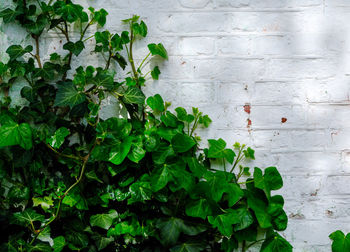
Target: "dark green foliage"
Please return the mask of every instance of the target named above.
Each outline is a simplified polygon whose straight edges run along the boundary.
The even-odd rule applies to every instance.
[[[170,251],[174,252],[187,251],[232,251],[240,246],[246,247],[257,241],[257,232],[267,233],[260,251],[292,251],[291,245],[275,231],[286,229],[288,219],[283,209],[284,201],[281,195],[272,195],[271,191],[280,189],[284,183],[276,168],[270,166],[264,171],[257,167],[251,177],[249,168],[240,164],[255,158],[253,150],[237,143],[230,148],[223,139],[210,139],[208,149],[200,150],[200,139],[195,132],[198,127],[207,128],[212,120],[196,108],[189,111],[181,107],[169,110],[170,103],[164,101],[159,94],[145,98],[142,88],[150,78],[158,80],[160,73],[158,65],[144,75],[141,68],[149,57],[155,56],[168,59],[167,51],[161,43],[148,45],[149,53],[137,66],[133,56],[133,43],[147,36],[148,28],[138,15],[122,21],[128,25],[128,30],[115,35],[105,30],[98,30],[93,36],[97,42],[93,53],[101,54],[107,59],[104,66],[81,66],[71,70],[72,58],[80,56],[85,48],[85,34],[90,26],[95,25],[100,29],[105,25],[107,13],[104,9],[98,10],[89,7],[89,14],[80,6],[70,1],[28,1],[14,1],[15,8],[1,11],[0,16],[6,24],[14,22],[24,27],[33,39],[33,46],[13,45],[6,50],[10,58],[8,62],[0,62],[0,87],[4,97],[0,103],[0,168],[1,184],[0,188],[1,251]],[[50,29],[62,33],[66,40],[62,44],[65,54],[52,53],[49,60],[43,62],[38,52],[42,34]],[[100,115],[101,105],[108,96],[114,96],[128,116],[115,115],[102,119]],[[27,101],[22,107],[13,107],[7,90],[18,80],[27,82],[20,95]],[[335,248],[347,246],[347,239],[336,233],[330,237],[335,241]],[[72,41],[71,30],[74,26],[80,28],[80,38]],[[222,163],[222,169],[214,170],[211,162]],[[131,70],[126,75],[119,72],[128,65]]]

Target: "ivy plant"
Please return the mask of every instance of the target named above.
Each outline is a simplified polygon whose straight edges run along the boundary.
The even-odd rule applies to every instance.
[[[149,53],[138,63],[134,58],[133,44],[148,35],[147,25],[137,15],[123,21],[125,31],[116,34],[103,29],[108,13],[103,9],[85,8],[69,0],[15,0],[12,8],[3,9],[0,13],[3,23],[23,27],[33,41],[23,45],[11,45],[6,51],[10,59],[0,62],[0,84],[2,96],[0,104],[0,172],[1,179],[0,194],[1,247],[3,251],[59,251],[66,250],[89,251],[225,251],[246,250],[253,245],[259,245],[262,252],[292,251],[292,247],[278,232],[286,229],[288,220],[283,208],[284,202],[283,196],[272,193],[283,186],[282,178],[275,167],[249,169],[246,165],[249,160],[255,159],[254,150],[238,143],[229,147],[223,139],[208,139],[208,148],[200,148],[200,139],[196,134],[196,129],[209,127],[211,119],[194,107],[191,111],[181,107],[172,110],[159,94],[146,98],[142,89],[150,79],[158,79],[161,73],[157,65],[145,74],[143,69],[154,58],[168,60],[167,50],[160,42],[148,44]],[[40,45],[49,31],[61,33],[65,39],[57,52],[43,57]],[[105,59],[105,64],[72,66],[83,53],[88,39],[96,40],[92,53]],[[116,100],[127,113],[101,118],[102,103],[107,98]],[[21,106],[14,106],[10,89],[19,83],[26,83],[19,94],[27,101]],[[94,25],[98,31],[90,36],[89,29]],[[221,163],[220,169],[212,163]]]

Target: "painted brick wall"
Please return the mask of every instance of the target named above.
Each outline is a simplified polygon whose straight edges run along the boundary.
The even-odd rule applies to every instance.
[[[145,46],[148,42],[162,42],[169,51],[169,61],[161,64],[161,80],[147,85],[147,94],[159,93],[175,107],[179,105],[188,107],[197,106],[214,120],[209,130],[200,132],[204,138],[224,138],[230,145],[237,141],[250,145],[256,150],[257,166],[264,167],[276,165],[283,175],[285,187],[279,192],[286,198],[286,208],[289,219],[289,227],[283,234],[293,245],[296,251],[330,251],[329,233],[337,229],[350,232],[350,110],[349,90],[350,84],[350,1],[344,0],[130,0],[78,0],[81,5],[107,9],[109,13],[107,28],[118,33],[122,28],[120,20],[137,13],[144,19],[149,28],[149,38],[137,45],[135,54],[140,58],[147,54]],[[10,42],[24,43],[29,40],[14,26],[0,28],[0,58],[6,58],[4,51]],[[43,42],[43,56],[62,47],[56,38],[64,38],[51,32]],[[118,108],[112,99],[106,102],[104,113],[114,113]],[[86,52],[87,64],[95,64],[103,60]],[[10,92],[17,94],[21,86],[15,86]],[[0,7],[7,5],[6,1],[0,1]]]

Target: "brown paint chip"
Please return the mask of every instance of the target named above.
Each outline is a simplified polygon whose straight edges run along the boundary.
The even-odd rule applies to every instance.
[[[247,119],[247,127],[249,128],[252,124],[251,120],[249,119]]]
[[[287,118],[282,117],[281,119],[281,123],[285,123],[287,120]]]

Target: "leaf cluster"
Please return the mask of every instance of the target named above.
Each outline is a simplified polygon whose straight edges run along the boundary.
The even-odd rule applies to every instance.
[[[135,62],[133,54],[134,43],[147,36],[148,29],[144,21],[137,16],[124,20],[127,29],[119,34],[102,29],[106,23],[107,11],[91,8],[87,10],[70,0],[44,1],[28,1],[14,1],[15,8],[2,10],[0,16],[5,23],[12,23],[24,27],[33,39],[33,45],[12,45],[6,50],[10,60],[0,63],[0,87],[4,97],[0,103],[0,216],[2,233],[1,248],[5,251],[59,251],[66,250],[89,251],[233,251],[240,246],[244,250],[258,241],[258,233],[264,236],[260,250],[264,252],[292,251],[292,246],[277,231],[286,230],[288,219],[283,209],[284,201],[282,195],[273,195],[272,191],[280,189],[283,185],[281,176],[275,167],[249,169],[245,164],[255,158],[253,149],[237,143],[230,148],[223,139],[208,139],[208,148],[200,149],[200,137],[196,135],[196,129],[209,127],[211,119],[196,108],[190,111],[180,107],[170,110],[170,102],[165,102],[159,94],[146,98],[142,89],[149,79],[157,80],[161,73],[158,65],[144,75],[143,68],[155,57],[168,60],[167,49],[160,43],[152,43],[148,45],[149,52],[141,62]],[[40,52],[40,41],[47,30],[54,30],[66,37],[62,47],[63,54],[53,53],[45,62]],[[86,39],[95,38],[94,53],[105,58],[105,66],[84,65],[72,70],[71,61],[84,54]],[[128,116],[116,115],[101,118],[101,105],[109,97],[115,99],[126,112]],[[20,93],[26,103],[22,106],[13,106],[8,91],[16,82],[26,82]],[[92,25],[97,25],[98,32],[86,38],[87,32]],[[220,163],[221,169],[214,169],[214,163]]]

